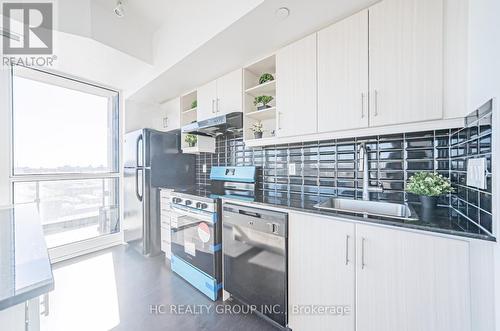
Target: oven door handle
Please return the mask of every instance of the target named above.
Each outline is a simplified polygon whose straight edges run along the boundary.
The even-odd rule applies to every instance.
[[[215,223],[216,218],[214,217],[212,213],[193,212],[177,207],[174,205],[172,205],[172,209],[174,213],[180,216],[189,217],[205,221],[211,223]]]

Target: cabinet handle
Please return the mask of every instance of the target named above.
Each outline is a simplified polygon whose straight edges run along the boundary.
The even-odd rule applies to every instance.
[[[212,99],[212,113],[215,113],[215,106],[214,108],[215,103],[215,99]]]
[[[365,117],[364,104],[364,100],[365,96],[364,93],[361,93],[361,118],[363,119]]]
[[[345,261],[345,265],[348,265],[349,261],[349,242],[350,236],[348,235],[346,235],[346,250]]]
[[[168,128],[168,116],[167,116],[163,118],[163,126],[164,128]]]
[[[49,314],[49,293],[45,293],[43,296],[43,307],[44,309],[42,313],[40,313],[44,316],[48,316]]]
[[[278,111],[277,114],[277,129],[279,130],[283,129],[281,127],[281,112]]]
[[[220,112],[219,111],[219,103],[220,99],[218,97],[216,100],[216,113]]]
[[[361,248],[361,264],[363,270],[365,267],[365,239],[366,238],[362,237]]]
[[[374,93],[374,116],[378,116],[378,92],[375,88]]]

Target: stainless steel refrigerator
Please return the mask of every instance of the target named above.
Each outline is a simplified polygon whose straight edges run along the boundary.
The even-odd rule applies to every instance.
[[[168,132],[162,132],[150,129],[142,129],[125,134],[124,149],[124,218],[122,223],[125,241],[131,244],[146,256],[153,256],[161,253],[160,236],[160,201],[158,188],[162,187],[169,188],[187,188],[195,185],[195,155],[183,154],[181,150],[181,130],[176,130]]]

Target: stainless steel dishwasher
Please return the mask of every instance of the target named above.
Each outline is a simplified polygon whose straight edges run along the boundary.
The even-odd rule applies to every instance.
[[[267,318],[283,327],[287,326],[287,257],[288,215],[284,213],[226,203],[223,208],[222,218],[223,232],[223,278],[224,290],[237,300],[255,309],[258,314]]]

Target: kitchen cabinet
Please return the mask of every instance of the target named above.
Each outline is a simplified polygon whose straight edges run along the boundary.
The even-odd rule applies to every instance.
[[[170,202],[172,189],[161,188],[160,191],[160,227],[161,249],[165,254],[166,259],[169,260],[171,259],[171,200]]]
[[[368,10],[364,10],[318,32],[318,132],[335,131],[368,127],[368,14]]]
[[[315,133],[317,130],[317,85],[316,34],[312,34],[279,50],[276,55],[276,97],[277,119],[277,129],[276,136],[281,137]]]
[[[289,216],[289,327],[296,331],[323,330],[327,331],[334,330],[353,331],[355,327],[354,303],[355,295],[355,223],[338,221],[313,215],[291,214]],[[344,315],[326,314],[317,315],[298,312],[298,309],[305,309],[314,306],[341,306],[351,310]]]
[[[471,331],[471,289],[468,241],[379,226],[351,222],[333,217],[295,213],[289,213],[289,326],[295,331],[335,330],[380,331]],[[345,315],[320,314],[310,315],[298,310],[314,306],[343,307],[350,307],[350,313]]]
[[[197,89],[197,120],[199,121],[210,118],[215,116],[215,104],[217,96],[217,86],[215,80],[204,85]]]
[[[24,303],[19,304],[0,311],[0,330],[19,331],[40,331],[40,306],[39,308],[40,303],[39,298],[33,298]],[[49,312],[42,312],[45,314]]]
[[[470,310],[469,251],[468,242],[464,241],[373,226],[356,224],[356,266],[356,315],[358,331],[398,331],[402,330],[413,331],[471,331]]]
[[[204,85],[197,90],[198,105],[197,112],[197,120],[199,121],[213,117],[226,114],[233,112],[242,112],[242,96],[243,90],[242,73],[242,69],[239,69],[230,73]]]
[[[162,117],[159,122],[161,125],[160,131],[168,131],[178,129],[181,127],[180,118],[180,110],[181,112],[180,103],[180,98],[175,98],[160,105]]]
[[[369,8],[369,49],[370,93],[370,126],[378,126],[441,119],[443,114],[443,0],[384,0]]]

